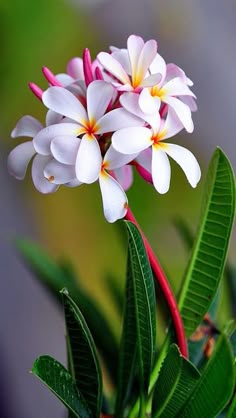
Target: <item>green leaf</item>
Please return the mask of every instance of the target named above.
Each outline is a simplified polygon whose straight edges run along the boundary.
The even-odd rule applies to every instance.
[[[230,406],[227,414],[227,418],[236,418],[236,394],[233,398],[232,402]]]
[[[61,303],[61,299],[59,297],[61,289],[66,287],[75,302],[79,307],[86,320],[91,333],[109,371],[111,377],[114,382],[116,381],[117,373],[117,367],[118,349],[116,340],[110,326],[101,311],[91,297],[84,292],[79,285],[78,280],[71,266],[67,263],[57,263],[38,245],[28,240],[18,240],[16,242],[18,250],[27,264],[40,282],[44,284],[51,292],[56,299]],[[106,335],[106,339],[104,339],[104,335]],[[103,331],[101,334],[101,328]]]
[[[36,359],[33,366],[32,373],[42,381],[61,401],[76,417],[81,418],[93,418],[87,404],[80,392],[79,392],[73,379],[69,372],[65,368],[65,367],[53,358],[45,355],[40,357]]]
[[[235,211],[235,184],[233,171],[227,158],[221,150],[217,149],[214,154],[209,167],[206,183],[204,203],[199,229],[196,237],[194,246],[181,291],[179,299],[179,306],[185,329],[187,336],[190,336],[197,327],[206,313],[217,290],[223,271],[227,253],[229,241],[233,223]]]
[[[76,382],[77,387],[79,391],[83,396],[87,403],[91,411],[94,418],[100,417],[102,393],[102,383],[101,372],[94,342],[85,320],[76,304],[70,297],[65,289],[62,292],[63,302],[65,314],[67,332],[70,357],[70,364],[73,371],[73,376]]]
[[[155,418],[159,417],[166,418],[173,418],[177,416],[180,410],[193,391],[200,376],[200,374],[193,364],[186,360],[180,353],[178,347],[174,344],[172,344],[165,359],[161,368],[159,376],[154,389],[153,400],[153,410],[152,417]]]
[[[181,411],[178,417],[185,418],[212,418],[221,412],[231,398],[234,387],[234,357],[228,340],[223,333],[218,339],[214,350],[193,393]]]
[[[116,405],[116,417],[123,417],[122,413],[132,380],[136,363],[136,354],[137,356],[137,366],[140,389],[141,394],[147,394],[152,367],[155,348],[156,332],[156,326],[155,293],[153,277],[151,269],[142,238],[138,230],[134,224],[130,222],[126,222],[128,234],[128,253],[127,274],[126,293],[125,310],[119,362],[119,366],[118,391]]]

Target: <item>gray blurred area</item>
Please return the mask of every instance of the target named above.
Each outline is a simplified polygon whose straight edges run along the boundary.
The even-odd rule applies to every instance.
[[[203,157],[207,163],[216,145],[220,145],[236,167],[235,142],[235,114],[236,102],[235,85],[236,53],[235,45],[236,35],[235,17],[236,13],[236,0],[146,0],[104,0],[79,3],[74,0],[70,0],[67,5],[79,13],[79,7],[82,5],[89,17],[91,30],[98,31],[104,42],[104,50],[110,45],[125,47],[127,36],[132,33],[138,34],[147,39],[154,38],[158,40],[160,53],[170,62],[174,62],[184,69],[195,83],[194,90],[198,98],[199,111],[194,116],[195,128],[194,139],[190,139],[197,157]],[[0,251],[1,257],[0,272],[1,276],[0,287],[1,302],[0,329],[1,336],[0,341],[1,374],[0,379],[1,399],[1,418],[60,418],[64,416],[64,409],[57,400],[32,376],[28,373],[35,358],[46,350],[48,354],[55,356],[59,361],[65,362],[64,325],[61,313],[44,290],[35,282],[19,260],[14,248],[13,237],[18,236],[37,237],[29,201],[22,185],[10,178],[5,169],[0,169],[0,182],[3,199],[0,206]],[[1,149],[2,161],[6,161],[5,151]],[[190,142],[187,135],[183,142]],[[21,224],[17,217],[20,212]],[[4,410],[7,403],[11,406]]]

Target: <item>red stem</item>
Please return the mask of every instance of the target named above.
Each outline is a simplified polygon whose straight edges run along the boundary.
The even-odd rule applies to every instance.
[[[164,297],[169,308],[173,323],[175,329],[177,342],[181,353],[184,357],[188,358],[188,353],[187,342],[186,338],[183,324],[182,320],[175,297],[170,287],[167,279],[147,239],[143,233],[134,216],[130,208],[128,206],[127,212],[125,218],[135,224],[139,230],[142,236],[147,253],[149,258],[150,264],[163,293]]]

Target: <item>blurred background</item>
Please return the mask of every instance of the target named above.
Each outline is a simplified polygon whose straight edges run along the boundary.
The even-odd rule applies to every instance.
[[[169,275],[173,288],[177,291],[186,263],[186,251],[173,225],[173,220],[180,217],[196,230],[207,164],[216,146],[220,145],[230,158],[234,168],[236,164],[235,141],[235,118],[236,98],[234,85],[236,62],[235,40],[236,36],[235,16],[236,5],[234,0],[181,0],[177,1],[169,0],[42,0],[35,2],[28,0],[2,0],[0,4],[0,46],[1,50],[0,71],[0,141],[1,161],[0,179],[1,191],[0,218],[0,360],[1,418],[64,417],[64,409],[59,403],[29,372],[35,358],[41,354],[48,353],[65,363],[64,325],[62,311],[24,266],[15,248],[14,241],[15,237],[28,237],[41,244],[55,257],[63,257],[72,261],[83,285],[98,302],[106,313],[113,314],[106,282],[108,276],[112,276],[122,287],[125,276],[124,232],[121,223],[109,224],[104,220],[98,184],[72,189],[61,188],[55,195],[43,196],[34,190],[29,175],[24,183],[19,183],[8,175],[6,168],[7,153],[18,142],[10,138],[10,133],[19,118],[28,113],[44,122],[44,108],[27,87],[28,80],[47,88],[41,72],[41,66],[46,65],[55,73],[64,72],[68,61],[73,57],[81,55],[84,47],[89,47],[94,58],[100,50],[107,50],[110,45],[125,47],[128,34],[139,34],[146,40],[153,38],[158,41],[159,51],[166,61],[178,64],[194,82],[194,91],[197,96],[199,111],[194,114],[195,132],[191,135],[185,134],[178,136],[178,143],[189,147],[200,161],[203,174],[199,187],[195,190],[191,189],[180,169],[173,164],[171,188],[167,195],[161,196],[136,176],[134,184],[128,194],[130,205]],[[232,240],[230,258],[234,259],[235,235]],[[228,316],[226,303],[223,315]],[[114,314],[114,325],[117,321]]]

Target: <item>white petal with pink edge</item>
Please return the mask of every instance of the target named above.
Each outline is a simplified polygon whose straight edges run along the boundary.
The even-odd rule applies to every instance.
[[[165,142],[165,146],[164,149],[167,154],[177,162],[184,172],[191,186],[195,188],[197,185],[199,181],[201,176],[201,172],[200,167],[195,157],[190,151],[183,147],[175,144],[166,144]]]
[[[61,185],[59,184],[64,184],[72,180],[76,177],[75,170],[75,166],[73,165],[69,165],[63,164],[53,159],[45,166],[44,173],[44,175],[47,180],[51,183]]]
[[[58,136],[52,140],[50,149],[53,156],[57,161],[63,164],[71,164],[71,165],[75,164],[77,154],[81,140],[81,139],[78,138],[74,136]]]
[[[90,121],[93,120],[97,121],[99,119],[103,116],[113,96],[114,91],[114,87],[110,84],[104,81],[100,80],[95,80],[89,84],[87,91],[87,107],[88,117]]]
[[[142,166],[150,173],[151,173],[152,155],[152,148],[148,148],[140,153],[136,159],[137,162]]]
[[[161,140],[163,140],[174,136],[180,132],[183,128],[183,125],[179,119],[175,112],[172,108],[169,108],[168,111],[167,116],[161,131],[160,132],[161,136]]]
[[[190,108],[191,112],[193,112],[197,111],[198,108],[196,103],[193,97],[187,96],[181,96],[181,101],[183,102]]]
[[[131,63],[130,65],[129,55],[127,49],[118,49],[113,52],[112,51],[112,56],[120,63],[126,72],[127,74],[131,75],[132,71],[131,70]]]
[[[160,83],[161,79],[161,74],[157,73],[158,74],[152,74],[148,76],[141,82],[140,86],[143,87],[151,87],[155,85]]]
[[[51,151],[50,148],[51,142],[55,137],[60,136],[69,136],[73,135],[75,136],[79,135],[80,131],[80,125],[69,123],[62,123],[53,125],[47,127],[42,130],[34,137],[33,142],[35,149],[39,154],[45,155],[49,155]]]
[[[75,57],[70,60],[67,65],[67,73],[74,79],[79,79],[83,80],[84,78],[83,65],[83,61],[81,58],[77,57]]]
[[[99,145],[97,141],[94,137],[88,135],[84,135],[81,142],[77,155],[75,169],[76,167],[76,176],[78,179],[80,181],[87,184],[91,184],[97,180],[100,172],[102,162],[102,158],[100,149]]]
[[[140,80],[141,82],[145,77],[146,75],[150,65],[154,59],[157,53],[157,42],[154,40],[148,40],[144,45],[140,53],[138,61],[137,72],[137,76]]]
[[[157,73],[161,74],[161,78],[160,82],[161,86],[166,76],[166,71],[167,67],[165,61],[161,56],[161,55],[157,53],[154,59],[150,65],[150,70],[151,74],[157,74]]]
[[[105,52],[100,52],[97,57],[99,61],[107,71],[113,75],[124,84],[130,84],[130,80],[125,70],[119,62],[111,55]]]
[[[133,171],[131,166],[127,165],[124,166],[116,169],[114,171],[115,180],[116,179],[123,189],[124,191],[128,190],[131,186],[133,182]]]
[[[23,180],[25,176],[28,165],[31,159],[35,153],[35,150],[33,146],[32,141],[28,141],[21,144],[15,147],[10,153],[8,157],[8,161],[7,164],[9,173],[19,180]]]
[[[179,119],[181,121],[187,132],[192,133],[194,129],[194,127],[191,114],[189,107],[180,100],[179,99],[174,97],[166,96],[164,101],[172,107]]]
[[[98,134],[100,134],[108,132],[113,132],[120,129],[127,127],[141,126],[144,124],[143,121],[134,115],[126,111],[125,109],[120,108],[111,111],[106,114],[98,121],[98,125],[99,127],[97,131]]]
[[[55,192],[58,188],[58,185],[49,182],[44,176],[44,169],[51,159],[51,157],[49,156],[36,155],[33,160],[32,167],[32,178],[34,185],[38,191],[44,194],[47,194]]]
[[[154,186],[156,189],[160,194],[164,194],[169,190],[171,173],[170,163],[166,154],[158,145],[152,147],[152,177]]]
[[[168,81],[169,80],[176,77],[180,77],[186,85],[193,86],[193,84],[192,80],[188,78],[183,70],[175,64],[171,63],[168,63],[167,66],[166,80]]]
[[[11,133],[11,137],[13,138],[20,137],[34,137],[43,127],[43,125],[35,118],[29,115],[25,115],[27,116],[22,117],[17,123],[15,127]]]
[[[134,75],[137,70],[138,66],[139,57],[141,52],[144,45],[144,41],[143,40],[140,36],[134,35],[130,35],[127,41],[127,46],[131,69],[132,75]]]
[[[134,127],[132,128],[126,128],[115,132],[111,138],[113,147],[118,151],[125,154],[133,154],[138,153],[151,146],[153,142],[151,138],[152,138],[152,131],[145,127]]]
[[[123,154],[115,150],[112,145],[111,145],[105,155],[103,160],[103,164],[105,164],[105,169],[111,170],[122,167],[123,166],[127,164],[131,161],[135,159],[137,157],[137,153],[133,154]]]
[[[102,171],[99,176],[99,182],[102,196],[104,215],[108,222],[112,223],[119,219],[123,218],[127,211],[127,207],[128,203],[126,195],[124,191],[118,182],[114,178],[104,171]]]
[[[87,119],[87,113],[83,106],[80,102],[71,92],[66,89],[62,87],[58,87],[54,86],[45,91],[42,96],[42,100],[46,107],[64,116],[66,116],[78,122],[83,125]]]
[[[144,88],[141,92],[139,96],[139,105],[143,113],[152,114],[159,111],[160,105],[161,105],[161,101],[159,97],[157,96],[152,96],[149,89],[148,88]]]
[[[192,91],[189,88],[183,81],[181,78],[177,77],[169,81],[164,85],[165,94],[173,96],[183,96],[181,95],[190,96],[196,98],[196,97]]]

